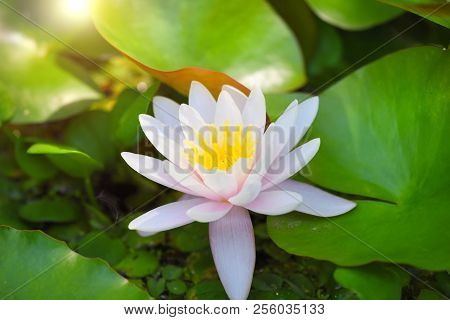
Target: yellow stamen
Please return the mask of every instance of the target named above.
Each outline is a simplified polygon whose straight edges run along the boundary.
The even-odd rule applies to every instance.
[[[230,126],[227,122],[225,125],[220,128],[214,125],[209,125],[205,130],[208,136],[200,131],[195,132],[196,139],[193,141],[185,140],[185,145],[187,149],[185,153],[191,165],[194,166],[199,165],[208,170],[218,169],[226,171],[238,160],[242,158],[249,159],[255,154],[255,139],[250,130],[246,130],[241,126]]]

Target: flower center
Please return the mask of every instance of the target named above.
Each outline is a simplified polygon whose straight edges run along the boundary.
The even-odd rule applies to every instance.
[[[218,169],[226,171],[238,160],[242,158],[247,159],[252,158],[255,152],[256,144],[256,140],[250,127],[243,128],[241,125],[237,126],[235,125],[231,126],[226,123],[224,126],[219,127],[212,124],[208,125],[202,130],[194,132],[194,139],[183,141],[186,148],[185,153],[191,165],[195,167],[199,165],[208,170]]]

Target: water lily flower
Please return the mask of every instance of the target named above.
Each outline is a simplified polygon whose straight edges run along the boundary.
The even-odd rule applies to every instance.
[[[142,114],[139,118],[141,126],[148,139],[167,160],[162,160],[142,155],[125,152],[121,155],[130,167],[150,180],[186,194],[179,201],[161,206],[138,217],[129,224],[129,228],[137,231],[144,236],[186,225],[195,221],[209,223],[209,238],[214,261],[221,281],[230,299],[246,299],[251,286],[255,262],[255,244],[253,228],[249,212],[266,215],[279,215],[295,211],[322,217],[331,217],[345,213],[355,207],[355,203],[323,191],[318,188],[289,178],[303,168],[319,151],[320,139],[314,139],[302,145],[297,145],[311,125],[318,111],[318,96],[300,103],[293,101],[279,118],[266,128],[266,110],[265,99],[261,91],[256,88],[247,96],[235,88],[225,85],[216,101],[209,91],[200,83],[192,82],[189,94],[189,104],[180,104],[163,97],[153,97],[154,117]]]

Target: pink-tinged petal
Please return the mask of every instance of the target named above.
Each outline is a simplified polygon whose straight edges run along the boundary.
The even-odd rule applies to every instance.
[[[156,149],[166,158],[172,162],[184,168],[188,168],[189,166],[184,154],[184,151],[182,142],[184,138],[180,129],[179,130],[164,124],[156,118],[142,113],[139,117],[140,124],[146,136]]]
[[[319,99],[317,96],[308,99],[299,104],[295,106],[289,106],[277,121],[279,120],[283,122],[285,121],[289,123],[291,118],[294,119],[294,125],[291,124],[291,129],[289,133],[288,143],[284,149],[283,154],[287,153],[294,148],[308,130],[313,122],[318,112]]]
[[[246,103],[248,97],[243,93],[239,90],[229,85],[224,85],[222,88],[222,90],[228,92],[233,99],[236,105],[240,110],[242,112]]]
[[[188,224],[194,221],[193,219],[189,217],[186,213],[189,209],[208,200],[200,198],[175,202],[154,209],[142,215],[130,222],[129,229],[149,233],[155,233],[172,229]]]
[[[356,205],[356,203],[329,193],[322,190],[316,187],[303,183],[292,180],[288,180],[281,183],[276,187],[282,188],[284,190],[295,192],[301,194],[303,201],[295,210],[301,212],[322,217],[331,217],[343,214],[353,209]]]
[[[142,155],[124,152],[120,154],[127,164],[134,170],[145,177],[157,183],[172,189],[186,193],[191,193],[191,191],[180,184],[178,182],[165,172],[164,167],[163,161],[150,157]]]
[[[279,190],[269,190],[261,192],[255,200],[250,203],[245,205],[245,208],[254,212],[267,215],[280,215],[288,213],[295,210],[299,206],[302,201],[302,196],[298,193],[293,192],[289,191]]]
[[[242,125],[242,117],[241,112],[228,92],[222,91],[219,95],[217,103],[215,117],[214,122],[219,128],[224,125],[237,126]]]
[[[199,82],[195,81],[192,81],[189,93],[189,105],[198,111],[202,117],[207,123],[211,123],[214,121],[214,117],[216,108],[216,102],[214,98],[207,88]]]
[[[221,281],[230,299],[237,300],[246,299],[248,295],[251,286],[255,262],[255,243],[253,229],[251,220],[247,210],[240,207],[234,207],[222,219],[209,223],[209,232],[210,244],[215,264]]]
[[[255,175],[249,175],[243,184],[239,192],[234,196],[229,198],[228,201],[233,204],[239,206],[243,206],[253,201],[257,197],[261,190],[261,180],[259,176]]]
[[[179,104],[172,100],[165,97],[159,96],[155,96],[153,99],[153,111],[156,119],[157,119],[163,123],[172,127],[176,127],[180,126],[179,118],[178,116]]]
[[[187,215],[194,220],[200,222],[211,222],[220,219],[226,215],[230,210],[234,206],[226,202],[222,202],[210,201],[198,205],[192,208],[187,211]]]
[[[222,200],[223,198],[221,195],[215,192],[203,184],[202,180],[197,176],[197,173],[191,170],[182,169],[171,162],[166,160],[164,163],[164,169],[167,174],[175,180],[175,181],[186,189],[190,191],[185,193],[194,194],[203,197],[214,200]]]
[[[258,128],[265,129],[266,119],[266,105],[264,96],[262,92],[259,88],[254,88],[251,92],[247,100],[244,108],[242,114],[243,121],[246,126],[252,125]]]
[[[318,151],[320,146],[320,139],[318,138],[310,141],[304,144],[287,154],[276,159],[271,166],[266,174],[263,179],[263,185],[262,190],[265,190],[289,178],[293,175],[299,171],[311,161]]]

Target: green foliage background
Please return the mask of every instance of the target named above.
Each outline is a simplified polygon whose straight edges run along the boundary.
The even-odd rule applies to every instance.
[[[246,86],[259,85],[266,92],[269,118],[276,119],[293,99],[303,100],[312,95],[320,95],[319,115],[307,137],[321,137],[322,147],[313,162],[294,178],[312,183],[358,202],[358,207],[349,214],[326,220],[297,213],[268,218],[252,215],[256,238],[257,261],[250,299],[444,299],[450,296],[450,211],[450,90],[450,60],[448,51],[450,7],[445,0],[372,0],[362,1],[308,0],[304,1],[216,0],[181,1],[177,0],[91,0],[90,14],[77,16],[55,0],[8,0],[0,3],[0,223],[0,299],[226,299],[226,295],[216,273],[209,248],[206,224],[198,223],[145,238],[126,228],[131,219],[157,206],[177,200],[181,195],[144,179],[130,170],[118,156],[122,150],[156,155],[156,151],[144,140],[137,119],[139,114],[152,112],[151,99],[156,93],[184,103],[186,89],[191,79],[201,79],[213,91],[232,78]]]

